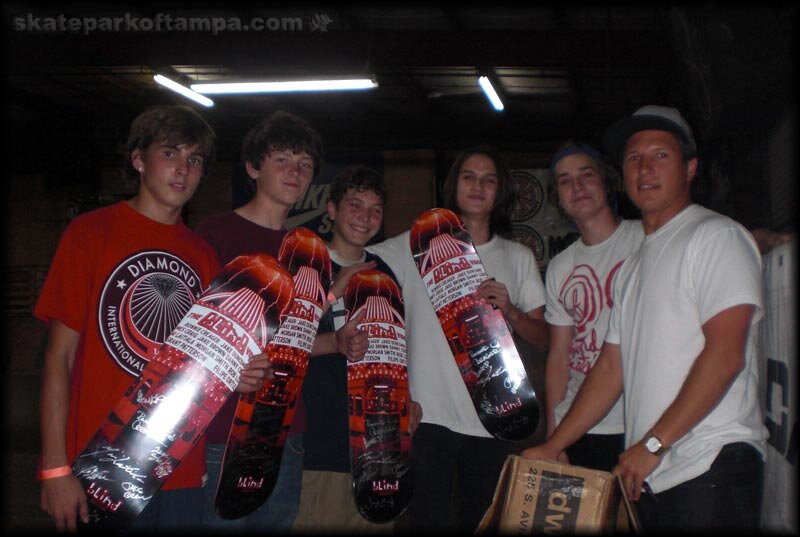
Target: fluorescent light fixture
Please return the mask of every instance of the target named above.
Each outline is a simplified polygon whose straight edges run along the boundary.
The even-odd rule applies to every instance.
[[[504,106],[499,96],[486,76],[481,76],[478,80],[479,84],[490,102],[496,111],[500,111],[504,110]]]
[[[214,102],[210,99],[193,91],[192,90],[173,81],[168,78],[161,75],[154,75],[155,82],[171,90],[204,106],[209,107],[214,106]]]
[[[206,94],[266,93],[295,92],[336,91],[370,89],[379,86],[374,80],[366,78],[358,79],[311,80],[231,83],[214,83],[192,84],[191,89],[199,93]]]

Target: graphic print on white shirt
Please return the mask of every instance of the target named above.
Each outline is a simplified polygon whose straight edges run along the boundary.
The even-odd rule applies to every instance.
[[[607,274],[605,282],[601,282],[594,269],[588,264],[578,264],[567,278],[560,290],[558,300],[573,319],[576,332],[569,349],[570,358],[569,363],[569,368],[587,375],[599,355],[602,348],[604,333],[598,336],[595,326],[604,310],[610,310],[612,303],[611,287],[615,273],[623,262],[619,261]]]

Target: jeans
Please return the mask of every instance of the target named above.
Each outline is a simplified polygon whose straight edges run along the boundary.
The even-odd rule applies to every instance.
[[[688,529],[709,531],[726,530],[730,533],[743,533],[749,535],[759,532],[763,489],[764,463],[758,451],[747,443],[735,443],[724,446],[706,473],[655,495],[642,494],[636,505],[644,531],[649,533],[680,529]]]
[[[164,534],[175,534],[195,532],[200,529],[198,522],[202,513],[203,488],[191,488],[168,490],[159,490],[129,528],[123,532],[124,534],[139,535],[147,533]]]
[[[204,496],[202,522],[207,531],[231,533],[244,533],[254,529],[267,530],[271,533],[288,533],[298,512],[302,477],[303,455],[303,434],[295,434],[288,436],[283,452],[278,477],[273,492],[266,502],[254,512],[243,518],[231,520],[223,519],[216,514],[214,507],[214,498],[225,448],[225,444],[207,444],[206,449],[207,482],[204,487]]]
[[[491,503],[501,470],[508,455],[512,453],[515,445],[497,439],[460,434],[438,425],[421,423],[415,433],[413,439],[412,459],[414,479],[414,491],[408,509],[398,520],[394,530],[399,533],[433,530],[437,532],[457,532],[472,535]]]

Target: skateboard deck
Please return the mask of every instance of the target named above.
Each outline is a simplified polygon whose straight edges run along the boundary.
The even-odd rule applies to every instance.
[[[294,278],[295,296],[291,307],[267,348],[273,371],[273,378],[265,381],[260,391],[240,396],[227,443],[215,499],[215,509],[220,517],[228,519],[241,518],[255,511],[268,499],[276,484],[283,450],[295,412],[295,403],[301,388],[331,281],[331,264],[325,244],[313,231],[300,227],[292,230],[285,236],[277,258]]]
[[[87,531],[124,529],[132,523],[194,445],[209,423],[238,383],[241,370],[252,355],[263,352],[295,296],[291,276],[271,255],[238,256],[225,266],[209,287],[194,303],[126,392],[73,464],[73,474],[79,478],[88,496],[90,522]]]
[[[540,407],[533,387],[528,377],[508,326],[501,312],[477,296],[477,288],[488,276],[467,231],[457,215],[450,210],[438,208],[424,212],[415,220],[410,233],[411,251],[446,338],[479,417],[486,430],[497,438],[508,441],[522,440],[536,431],[540,417]]]
[[[389,522],[402,513],[409,503],[413,489],[410,458],[411,438],[409,430],[410,402],[406,364],[406,347],[402,295],[395,281],[381,270],[366,270],[355,274],[348,283],[344,296],[344,300],[349,319],[365,309],[365,314],[358,326],[366,330],[369,336],[368,350],[361,360],[354,362],[348,361],[347,368],[351,471],[355,501],[361,515],[370,522],[379,523]]]

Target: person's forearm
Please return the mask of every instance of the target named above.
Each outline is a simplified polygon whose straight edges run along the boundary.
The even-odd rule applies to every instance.
[[[50,331],[43,369],[40,399],[40,428],[42,448],[41,466],[45,469],[69,465],[72,461],[68,460],[66,445],[66,425],[68,420],[70,397],[69,393],[71,366],[74,360],[74,355],[79,337],[77,333],[59,324]]]
[[[517,334],[528,343],[540,350],[547,350],[549,343],[549,335],[547,323],[542,318],[535,318],[523,312],[515,306],[510,306],[509,313],[505,316],[515,333]]]
[[[66,442],[66,426],[68,414],[69,400],[67,386],[46,375],[42,385],[42,391],[40,399],[40,419],[42,450],[41,466],[46,469],[59,467],[72,463],[67,459]]]
[[[546,438],[550,436],[555,429],[556,425],[555,416],[555,408],[563,401],[566,394],[569,377],[569,372],[567,362],[564,358],[558,356],[551,352],[547,356],[545,375],[545,406],[547,419]]]
[[[314,342],[310,356],[315,356],[338,353],[338,347],[335,332],[326,332],[328,333],[318,334],[314,341]]]

